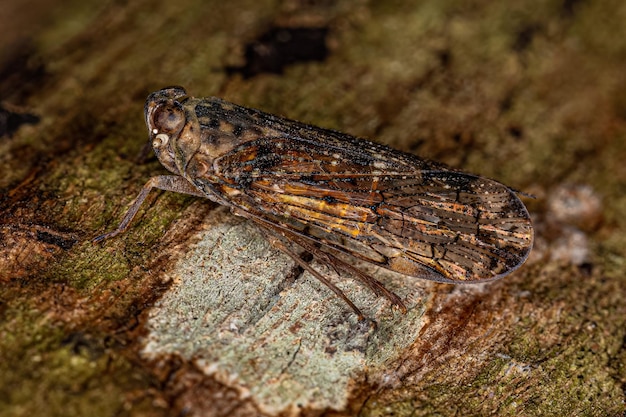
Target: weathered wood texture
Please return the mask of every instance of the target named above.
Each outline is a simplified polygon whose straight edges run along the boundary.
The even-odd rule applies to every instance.
[[[625,412],[626,254],[626,75],[626,4],[622,1],[382,1],[154,1],[116,2],[8,0],[0,17],[0,96],[2,100],[0,154],[0,416],[331,415],[395,416],[522,415],[617,416]],[[537,230],[535,250],[525,266],[499,283],[459,287],[422,282],[379,271],[372,272],[405,299],[410,311],[404,316],[346,277],[332,277],[378,326],[358,322],[348,307],[265,242],[253,227],[206,200],[155,192],[127,234],[96,246],[88,240],[114,227],[146,179],[164,170],[155,160],[136,162],[146,139],[142,108],[147,93],[170,84],[184,85],[195,96],[217,95],[241,104],[372,139],[496,179],[537,196],[527,200]],[[296,62],[277,73],[267,73],[267,47],[247,48],[255,40],[287,43],[296,40]],[[319,28],[311,32],[271,32],[272,27]],[[305,36],[326,37],[327,55],[321,48]]]

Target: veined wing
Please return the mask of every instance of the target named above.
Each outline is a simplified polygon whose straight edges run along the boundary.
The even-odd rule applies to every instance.
[[[228,200],[253,215],[264,218],[291,232],[370,262],[407,275],[447,282],[467,282],[497,279],[511,272],[524,262],[532,246],[533,232],[528,212],[513,190],[493,180],[447,169],[443,166],[366,141],[349,137],[343,148],[330,146],[321,147],[306,140],[278,137],[249,142],[215,162],[224,181],[223,186],[233,191]]]

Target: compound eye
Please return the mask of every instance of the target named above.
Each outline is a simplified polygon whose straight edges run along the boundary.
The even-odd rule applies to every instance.
[[[153,118],[153,124],[154,128],[153,130],[167,134],[177,134],[183,127],[185,123],[185,116],[183,110],[177,107],[170,105],[164,105],[159,107],[154,111]]]

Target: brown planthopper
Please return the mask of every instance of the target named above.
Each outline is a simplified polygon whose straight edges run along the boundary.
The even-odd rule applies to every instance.
[[[149,94],[144,111],[152,146],[161,164],[174,174],[150,178],[116,229],[93,240],[99,242],[125,231],[152,188],[200,196],[230,207],[231,211],[256,223],[274,244],[336,293],[362,318],[362,314],[343,292],[289,248],[288,242],[297,244],[320,261],[351,275],[404,311],[405,307],[401,299],[372,277],[351,265],[350,256],[409,276],[451,283],[474,283],[499,279],[515,270],[526,260],[533,244],[533,229],[528,212],[514,190],[496,181],[460,171],[368,141],[337,132],[308,125],[230,103],[217,98],[193,98],[182,87],[171,87]]]

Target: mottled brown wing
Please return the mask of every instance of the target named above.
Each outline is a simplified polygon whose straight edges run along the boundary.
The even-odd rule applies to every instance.
[[[228,201],[252,215],[261,217],[302,236],[367,261],[407,275],[447,282],[471,282],[497,279],[511,272],[524,262],[532,246],[533,232],[528,212],[513,190],[493,180],[447,169],[443,166],[366,141],[349,137],[338,146],[322,145],[292,137],[278,137],[249,142],[215,161],[230,191]],[[201,186],[203,179],[198,179],[197,184]]]

